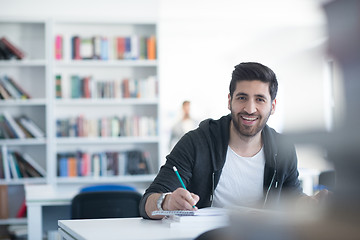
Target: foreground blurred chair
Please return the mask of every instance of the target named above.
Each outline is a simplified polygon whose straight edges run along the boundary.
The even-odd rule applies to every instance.
[[[101,185],[97,186],[92,186],[84,188],[72,199],[71,208],[71,219],[86,219],[109,218],[138,217],[140,216],[139,211],[139,205],[142,195],[133,188],[131,187],[119,185]]]
[[[326,171],[322,171],[319,175],[319,186],[327,189],[331,191],[333,191],[335,187],[336,182],[335,175],[335,170],[328,170]],[[320,190],[322,189],[318,189]]]

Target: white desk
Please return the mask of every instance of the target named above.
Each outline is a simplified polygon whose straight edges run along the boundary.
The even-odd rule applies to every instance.
[[[191,227],[182,228],[180,227],[171,228],[163,224],[161,220],[148,220],[140,218],[117,218],[115,219],[102,219],[80,220],[59,220],[58,225],[60,230],[58,230],[62,240],[97,240],[101,239],[112,240],[124,239],[131,240],[140,240],[144,239],[151,240],[182,240],[193,239],[202,233],[215,228],[220,227],[225,225],[225,223],[211,224],[211,226]]]
[[[56,207],[63,206],[69,206],[72,199],[80,189],[76,188],[71,189],[69,188],[58,188],[52,185],[26,185],[25,188],[27,210],[28,226],[28,240],[38,240],[43,239],[43,207],[50,206]]]
[[[58,187],[51,185],[26,185],[25,188],[27,209],[28,219],[28,240],[37,240],[42,239],[43,233],[43,207],[70,206],[71,199],[80,191],[81,185],[77,186],[70,185],[66,186]],[[313,190],[314,178],[318,177],[319,171],[312,169],[299,169],[299,178],[302,182],[302,185],[305,193],[312,196]]]

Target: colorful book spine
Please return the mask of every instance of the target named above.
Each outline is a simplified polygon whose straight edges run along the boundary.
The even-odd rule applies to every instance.
[[[80,50],[80,37],[78,36],[73,36],[72,39],[72,59],[76,60],[80,60],[81,59]]]
[[[124,55],[124,59],[128,60],[132,58],[131,53],[131,38],[129,37],[125,37],[125,44]]]
[[[81,83],[81,79],[78,75],[74,75],[72,76],[71,77],[71,98],[77,99],[75,98],[81,98],[82,94]]]
[[[61,177],[67,177],[68,175],[68,160],[66,155],[65,154],[61,154],[59,159],[58,161],[59,165],[58,170],[59,171],[58,175]]]
[[[130,59],[136,60],[139,59],[140,55],[139,42],[139,37],[136,35],[132,35],[130,38],[131,45],[130,54]]]
[[[155,36],[150,36],[147,41],[147,56],[149,60],[155,60],[156,58],[156,41]]]
[[[56,35],[55,38],[55,59],[58,60],[62,60],[63,58],[63,39],[62,35]]]
[[[76,177],[77,175],[77,160],[75,155],[70,155],[67,160],[68,162],[68,174],[66,174],[70,177]]]
[[[101,43],[102,41],[101,36],[95,36],[93,37],[92,38],[92,49],[93,47],[92,54],[92,58],[95,59],[101,59]]]
[[[62,76],[59,74],[55,76],[55,95],[57,99],[61,99],[62,97]]]
[[[101,50],[100,59],[103,60],[108,60],[109,58],[109,42],[108,38],[104,37],[102,37],[101,40]]]

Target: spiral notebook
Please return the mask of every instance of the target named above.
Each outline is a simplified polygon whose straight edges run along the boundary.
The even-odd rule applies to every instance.
[[[184,210],[162,211],[154,211],[153,210],[152,215],[158,215],[169,216],[173,215],[180,216],[207,216],[222,215],[226,214],[226,210],[222,208],[209,207],[207,208],[203,208],[195,211],[191,210]]]

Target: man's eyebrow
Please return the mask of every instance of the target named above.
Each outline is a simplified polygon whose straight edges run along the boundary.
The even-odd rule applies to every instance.
[[[239,92],[234,95],[236,96],[250,96],[246,93],[242,92]],[[255,94],[255,97],[263,98],[267,100],[267,97],[265,95],[261,94]]]
[[[254,96],[258,97],[263,98],[267,100],[267,97],[265,95],[261,94],[257,94]]]
[[[235,96],[248,96],[248,94],[242,92],[238,92],[238,94],[237,92]]]

